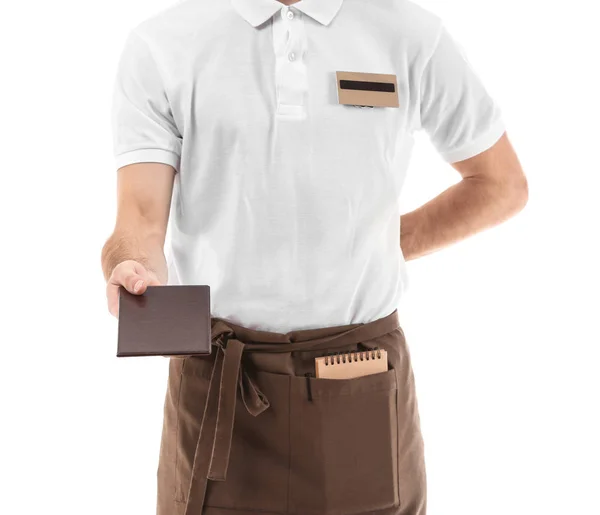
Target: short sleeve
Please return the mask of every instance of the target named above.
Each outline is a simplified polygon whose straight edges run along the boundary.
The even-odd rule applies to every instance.
[[[463,49],[442,23],[435,48],[423,71],[420,95],[420,111],[421,127],[428,135],[433,145],[445,161],[451,163],[472,157],[486,150],[495,144],[505,131],[501,110],[489,93],[468,60]]]
[[[147,44],[137,32],[131,31],[127,38],[118,63],[113,92],[111,121],[113,137],[113,151],[117,168],[130,164],[144,162],[156,162],[168,164],[179,171],[181,151],[181,136],[174,122],[170,105],[159,70]]]

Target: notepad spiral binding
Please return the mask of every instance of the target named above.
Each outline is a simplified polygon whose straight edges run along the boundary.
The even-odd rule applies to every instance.
[[[338,364],[349,363],[379,359],[383,358],[379,348],[373,348],[373,349],[350,351],[346,351],[329,353],[324,356],[324,362],[326,366]]]

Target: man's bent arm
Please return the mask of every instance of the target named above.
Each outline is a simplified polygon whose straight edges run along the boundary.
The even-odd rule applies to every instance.
[[[417,209],[401,216],[401,247],[406,261],[426,255],[455,243],[483,230],[499,224],[521,211],[528,201],[528,184],[516,154],[505,132],[502,137],[489,149],[471,158],[451,164],[462,176],[462,180],[444,191],[436,197]]]
[[[174,170],[169,165],[158,163],[139,163],[124,167],[118,171],[117,198],[117,217],[114,231],[102,247],[101,260],[104,277],[108,281],[115,267],[123,261],[132,260],[141,264],[163,284],[167,283],[167,265],[163,250],[169,213],[174,175]]]

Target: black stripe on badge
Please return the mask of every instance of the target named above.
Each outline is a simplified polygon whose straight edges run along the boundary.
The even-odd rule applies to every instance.
[[[390,92],[395,92],[395,85],[392,83],[374,82],[368,81],[340,80],[340,89],[353,90],[367,91]]]

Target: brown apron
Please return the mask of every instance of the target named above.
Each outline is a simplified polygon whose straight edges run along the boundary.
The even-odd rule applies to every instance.
[[[423,445],[411,361],[404,335],[395,312],[371,322],[279,333],[250,329],[215,317],[211,319],[213,352],[210,357],[171,357],[157,476],[157,515],[256,515],[260,514],[331,515],[371,514],[388,515],[426,515],[426,480]],[[328,353],[375,349],[388,350],[389,371],[351,379],[324,379],[314,377],[314,358]]]

